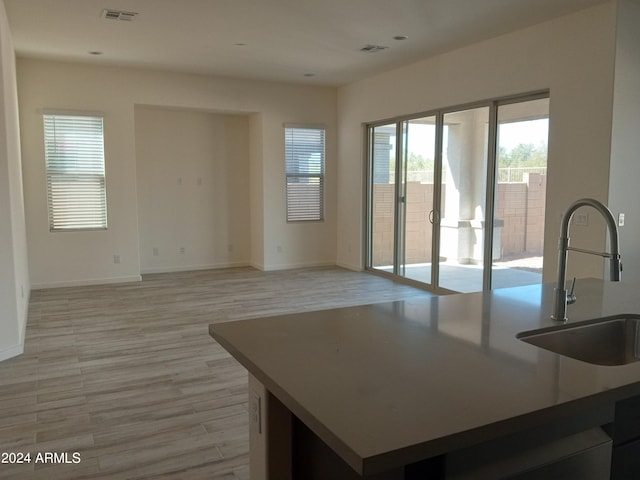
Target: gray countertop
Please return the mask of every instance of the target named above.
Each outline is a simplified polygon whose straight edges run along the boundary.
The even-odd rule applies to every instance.
[[[597,366],[558,355],[517,340],[516,333],[557,325],[549,319],[553,296],[553,285],[537,285],[476,293],[424,298],[216,324],[210,325],[210,333],[290,410],[359,473],[368,474],[392,468],[543,425],[567,426],[567,432],[612,421],[614,401],[640,393],[640,362],[614,367]],[[577,303],[568,307],[570,323],[620,313],[640,313],[640,288],[636,285],[588,279],[576,282]]]

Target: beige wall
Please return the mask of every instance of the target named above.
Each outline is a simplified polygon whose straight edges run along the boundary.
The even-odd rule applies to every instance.
[[[5,10],[4,3],[0,1],[0,113],[0,191],[0,361],[19,354],[23,351],[30,286],[27,259],[27,246],[22,181],[20,143],[14,50]]]
[[[623,281],[633,281],[640,282],[640,200],[640,57],[640,3],[629,0],[621,0],[618,5],[614,106],[612,129],[611,173],[610,178],[609,206],[616,213],[625,213],[625,225],[620,228],[620,246],[624,268]]]
[[[250,264],[249,183],[249,119],[247,115],[226,115],[203,112],[143,107],[135,107],[135,116],[137,190],[141,269],[142,273],[237,266]]]
[[[526,29],[479,43],[342,87],[338,92],[339,178],[338,202],[339,206],[337,264],[353,268],[363,268],[363,201],[364,123],[486,99],[548,89],[550,93],[549,173],[545,233],[545,280],[552,280],[555,275],[560,214],[574,200],[585,195],[606,201],[608,193],[609,153],[611,142],[611,126],[615,8],[613,3],[608,3]],[[581,276],[602,275],[602,260],[588,258],[570,265],[570,274]],[[604,246],[604,234],[601,229],[584,235],[575,234],[587,248]]]
[[[215,113],[248,115],[249,167],[251,171],[248,175],[250,214],[243,233],[250,238],[252,257],[250,263],[264,269],[273,269],[334,263],[336,230],[336,89],[217,78],[204,76],[24,59],[17,61],[24,166],[24,180],[32,282],[37,287],[135,280],[140,277],[141,263],[136,165],[135,105],[184,110],[197,110]],[[106,232],[52,233],[48,232],[41,118],[43,109],[56,109],[103,112],[105,119],[105,145],[109,228]],[[283,126],[285,122],[323,124],[327,126],[327,200],[325,221],[311,224],[287,224],[285,220],[284,145]],[[113,263],[113,255],[120,255],[121,263]],[[177,142],[181,135],[179,131],[174,134]],[[261,248],[253,239],[261,239]]]

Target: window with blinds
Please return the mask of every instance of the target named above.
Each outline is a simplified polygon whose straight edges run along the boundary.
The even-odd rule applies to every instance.
[[[106,229],[107,224],[103,123],[103,118],[99,116],[44,114],[45,155],[48,199],[49,226],[51,231]]]
[[[286,187],[286,199],[287,221],[291,222],[302,221],[318,221],[324,219],[324,188],[325,166],[325,128],[309,127],[285,126]]]

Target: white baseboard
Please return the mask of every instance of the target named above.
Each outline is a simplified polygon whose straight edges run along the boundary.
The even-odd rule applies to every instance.
[[[32,288],[30,284],[24,299],[24,316],[21,320],[21,324],[22,326],[20,334],[21,334],[20,338],[20,342],[23,346],[26,336],[26,332],[28,320],[29,309],[29,305],[31,294],[31,290]]]
[[[340,262],[336,262],[336,266],[349,270],[357,272],[361,272],[365,270],[364,269],[361,265],[356,265],[348,264]]]
[[[27,289],[26,294],[22,300],[24,303],[22,313],[23,311],[23,318],[19,319],[20,325],[20,331],[19,344],[4,349],[0,349],[0,362],[14,357],[24,353],[24,344],[26,336],[26,332],[29,306],[29,300],[31,292],[31,285]]]
[[[14,357],[20,355],[24,352],[24,343],[20,344],[0,351],[0,362]]]
[[[264,271],[270,271],[287,270],[304,268],[323,267],[328,267],[336,265],[334,261],[327,261],[323,262],[305,262],[286,264],[282,264],[270,265],[261,269]]]
[[[30,286],[34,290],[50,288],[69,287],[86,286],[108,284],[123,283],[138,282],[142,280],[141,275],[130,275],[132,276],[114,277],[78,280],[55,282],[35,283]]]
[[[154,267],[141,269],[141,274],[167,273],[214,269],[231,268],[235,268],[251,266],[248,262],[227,262],[223,263],[220,263],[200,265],[185,265],[169,267]]]
[[[263,263],[250,262],[249,266],[261,271],[265,271],[265,267]]]

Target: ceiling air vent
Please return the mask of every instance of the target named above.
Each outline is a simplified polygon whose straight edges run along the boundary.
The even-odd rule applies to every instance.
[[[129,21],[133,21],[134,17],[138,15],[138,13],[118,10],[108,9],[104,9],[102,12],[102,18],[112,20]]]
[[[360,51],[365,52],[371,53],[375,53],[379,52],[388,48],[388,47],[384,46],[369,44],[360,49]]]

